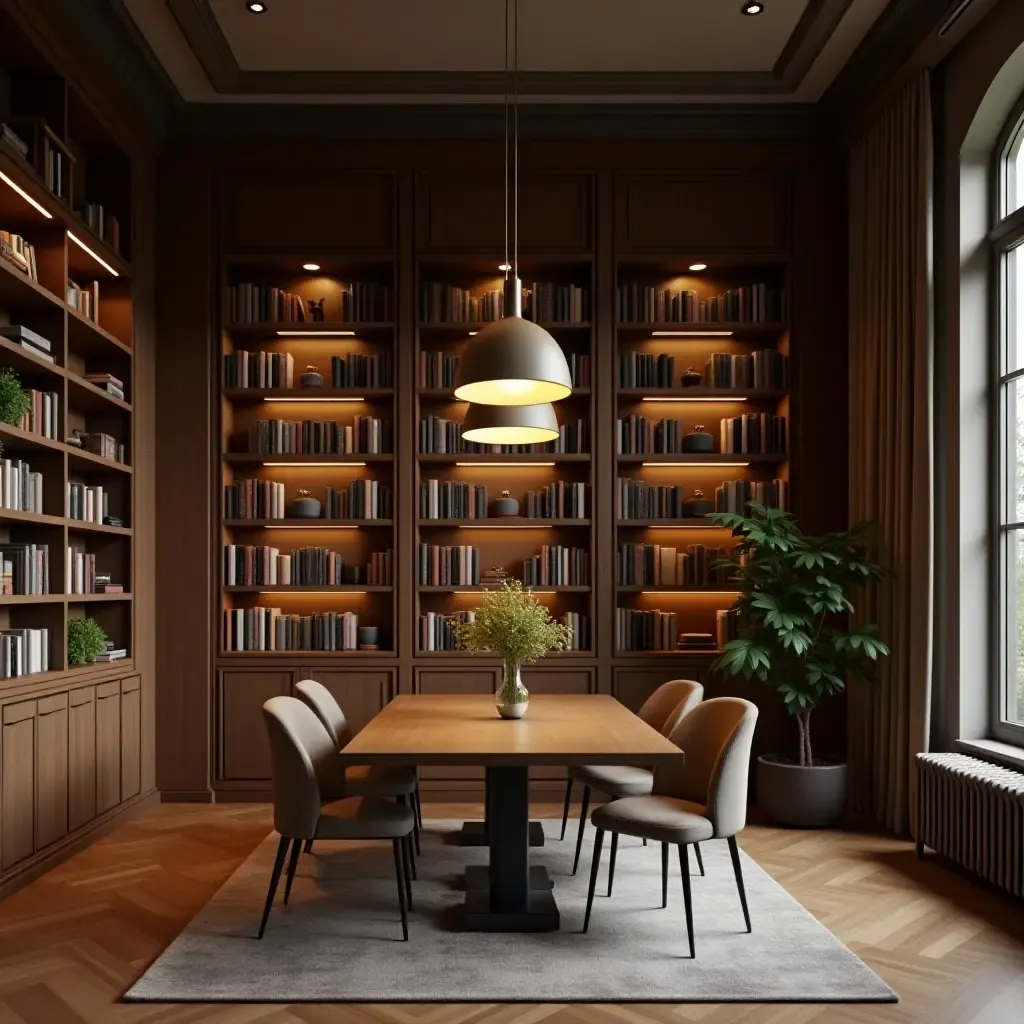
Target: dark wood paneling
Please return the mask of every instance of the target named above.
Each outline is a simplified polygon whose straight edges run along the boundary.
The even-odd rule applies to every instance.
[[[71,829],[76,829],[90,821],[96,816],[97,774],[96,743],[96,704],[94,687],[84,687],[71,692],[70,698],[68,747],[69,755],[69,786],[68,803],[69,825]]]
[[[621,175],[616,178],[616,244],[621,253],[783,253],[787,245],[788,205],[784,185],[771,174],[745,175],[722,173],[713,176],[665,175]]]
[[[69,714],[67,693],[39,699],[36,733],[36,848],[41,849],[67,834],[69,825],[68,811],[69,767]]]
[[[273,696],[289,695],[296,680],[295,670],[233,670],[222,670],[219,674],[218,727],[220,738],[220,762],[218,780],[230,782],[270,781],[271,776],[270,753],[261,711],[262,705]]]
[[[501,172],[429,173],[418,181],[418,247],[423,251],[444,251],[498,253],[503,251],[505,240],[504,213],[504,183]],[[586,175],[561,174],[523,176],[520,183],[520,250],[535,253],[588,251],[592,245],[592,179]]]
[[[223,240],[227,248],[250,249],[269,247],[307,252],[313,249],[374,250],[390,249],[394,243],[394,178],[389,175],[307,175],[286,174],[272,178],[239,180],[233,175],[222,182]]]
[[[141,755],[141,699],[140,676],[132,676],[121,681],[121,801],[127,800],[140,793]]]
[[[617,667],[613,670],[612,695],[632,711],[637,711],[659,686],[668,681],[678,679],[690,679],[706,685],[708,670],[704,665],[692,664],[688,666],[672,666],[644,668]]]
[[[336,671],[313,669],[303,669],[302,678],[314,678],[330,691],[342,709],[353,735],[358,732],[396,695],[395,670],[366,671],[362,670]]]
[[[3,868],[6,869],[34,852],[35,758],[35,727],[36,701],[28,701],[3,707],[2,744],[2,784],[0,788],[2,803],[2,837],[0,841]]]
[[[96,686],[96,751],[97,773],[97,813],[102,813],[117,805],[121,799],[121,706],[120,681],[114,681]]]

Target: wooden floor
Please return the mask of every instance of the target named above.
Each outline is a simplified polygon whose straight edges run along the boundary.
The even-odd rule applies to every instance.
[[[516,1005],[119,1005],[118,998],[271,829],[268,808],[258,805],[199,806],[175,805],[151,808],[0,905],[0,1024],[102,1024],[122,1022],[218,1022],[222,1024],[319,1024],[323,1022],[409,1024],[662,1024],[694,1021],[706,1024],[881,1024],[912,1021],[933,1024],[1007,1024],[1024,1019],[1011,994],[1024,978],[1024,911],[1008,899],[930,858],[918,863],[909,844],[885,838],[844,832],[800,833],[751,826],[742,834],[742,846],[804,905],[887,980],[900,993],[899,1005]],[[450,818],[479,816],[479,809],[461,805],[427,806],[427,815]],[[561,808],[536,808],[553,817]]]

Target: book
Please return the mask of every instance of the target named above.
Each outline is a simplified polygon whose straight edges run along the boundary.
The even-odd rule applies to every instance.
[[[69,481],[67,487],[67,517],[72,520],[111,525],[122,525],[121,520],[109,515],[109,493],[102,485],[89,485],[76,481]]]
[[[49,670],[49,629],[14,628],[16,629],[0,629],[0,678],[8,679]]]
[[[85,287],[80,286],[69,278],[67,282],[66,295],[67,304],[87,318],[95,322],[99,322],[99,282],[95,280]]]
[[[480,557],[479,550],[468,545],[456,546],[443,546],[420,543],[418,548],[419,584],[423,586],[454,586],[479,585],[481,580]]]
[[[423,519],[485,519],[488,515],[488,492],[486,486],[469,484],[461,481],[444,481],[436,479],[421,480],[419,491],[419,507],[418,518]]]
[[[766,283],[739,286],[716,295],[700,295],[694,290],[662,288],[634,282],[619,285],[616,291],[616,318],[619,323],[772,323],[783,320],[783,307],[781,291]]]
[[[4,230],[0,230],[0,258],[24,273],[33,281],[38,281],[38,272],[36,262],[35,247],[20,235]]]
[[[90,594],[96,592],[95,576],[96,572],[96,555],[70,544],[67,550],[67,555],[65,579],[65,594]]]
[[[37,513],[43,513],[43,474],[32,470],[28,463],[19,459],[0,457],[0,508]]]
[[[323,547],[305,547],[285,554],[275,547],[227,544],[223,547],[224,567],[224,582],[226,586],[281,585],[339,586],[365,584],[390,586],[392,582],[393,562],[391,549],[371,554],[369,562],[362,565],[347,562],[342,554]]]
[[[285,615],[279,607],[256,607],[244,609],[227,609],[223,615],[223,649],[228,652],[285,650],[296,651],[330,651],[357,650],[359,617],[353,612],[328,612],[309,615]]]
[[[13,595],[43,595],[49,593],[49,547],[45,544],[9,542],[0,544],[0,573],[4,578],[4,592]]]
[[[13,325],[0,325],[0,337],[5,337],[20,344],[25,344],[42,353],[50,354],[52,350],[52,344],[50,340],[24,326],[12,324]]]
[[[388,453],[392,451],[392,434],[390,422],[375,417],[355,416],[351,424],[322,420],[287,421],[281,420],[257,420],[249,429],[249,452],[261,454],[367,454]]]
[[[18,425],[21,430],[55,440],[58,436],[58,427],[60,400],[57,392],[43,392],[28,388],[25,392],[29,400],[29,410],[22,417]]]
[[[544,545],[538,555],[528,557],[524,559],[522,581],[525,586],[584,586],[589,584],[589,554],[585,549],[568,547],[557,545]]]

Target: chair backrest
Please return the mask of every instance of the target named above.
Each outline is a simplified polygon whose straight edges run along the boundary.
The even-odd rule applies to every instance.
[[[674,797],[703,805],[718,837],[732,836],[742,829],[746,821],[747,791],[751,743],[758,713],[757,707],[749,701],[734,697],[718,697],[703,702],[681,720],[669,738],[684,751],[683,764],[656,768],[653,789],[654,794]]]
[[[328,689],[320,683],[312,679],[304,679],[295,685],[296,695],[314,712],[327,730],[335,744],[335,748],[339,751],[351,741],[352,734],[342,709]]]
[[[262,708],[270,745],[275,829],[283,836],[294,838],[310,838],[314,836],[321,809],[321,792],[343,792],[344,783],[336,778],[341,770],[336,747],[322,723],[306,704],[292,697],[278,696],[267,701]]]
[[[703,687],[700,683],[689,680],[670,680],[660,685],[644,703],[638,712],[638,716],[651,727],[660,731],[668,737],[681,719],[700,703],[703,697]]]

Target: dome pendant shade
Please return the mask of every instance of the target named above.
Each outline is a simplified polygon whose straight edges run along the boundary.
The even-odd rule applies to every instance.
[[[460,436],[465,440],[486,444],[536,444],[556,440],[559,435],[559,427],[553,407],[549,404],[526,406],[504,406],[472,404],[467,411]]]
[[[505,307],[511,314],[486,326],[470,339],[459,360],[455,383],[455,397],[476,404],[498,406],[532,406],[560,400],[571,394],[572,386],[568,365],[560,346],[550,334],[536,324],[521,317],[521,282],[514,277],[506,281]]]

